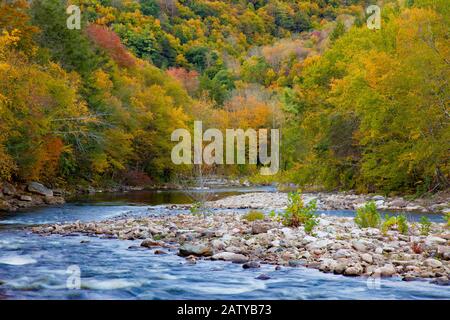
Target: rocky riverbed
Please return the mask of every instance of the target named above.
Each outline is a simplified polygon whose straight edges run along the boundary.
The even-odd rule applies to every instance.
[[[317,193],[304,193],[303,196],[305,202],[315,199],[319,210],[355,210],[369,201],[374,201],[378,209],[383,210],[418,212],[424,212],[445,213],[450,212],[450,199],[448,194],[435,195],[434,197],[411,200],[407,200],[402,197],[386,197],[379,195],[362,195],[347,193],[325,193],[319,192]],[[208,205],[214,208],[240,209],[282,209],[286,208],[287,202],[287,193],[278,192],[268,193],[263,191],[258,193],[250,193],[229,197],[216,201],[210,202]]]
[[[419,279],[427,279],[442,285],[448,285],[450,274],[450,231],[444,223],[432,223],[429,235],[423,237],[416,226],[411,223],[408,236],[400,234],[395,230],[391,230],[384,234],[378,229],[372,228],[361,229],[355,225],[352,218],[330,216],[322,214],[312,235],[306,234],[303,227],[293,228],[283,226],[277,219],[267,217],[263,220],[250,222],[244,219],[241,212],[218,212],[205,216],[191,214],[163,215],[148,215],[137,217],[122,216],[117,218],[98,222],[82,222],[42,225],[31,228],[32,232],[44,235],[57,234],[66,236],[79,234],[107,238],[116,238],[126,240],[142,239],[140,247],[129,247],[130,250],[143,249],[159,255],[174,253],[186,258],[186,264],[195,264],[198,259],[223,260],[241,264],[243,268],[259,268],[261,264],[274,264],[275,268],[294,267],[306,267],[347,276],[388,277],[398,276],[407,281]],[[261,280],[267,279],[266,275],[261,275]]]

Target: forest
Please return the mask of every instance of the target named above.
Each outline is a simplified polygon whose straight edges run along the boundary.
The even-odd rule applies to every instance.
[[[446,0],[378,1],[381,11],[381,29],[370,30],[366,25],[367,15],[365,8],[373,2],[356,0],[103,0],[13,0],[0,3],[0,181],[20,182],[37,181],[53,186],[126,184],[141,185],[168,182],[192,171],[192,167],[172,164],[170,157],[173,144],[169,137],[176,128],[192,129],[194,121],[201,120],[205,128],[254,128],[279,128],[281,132],[281,170],[276,176],[260,177],[258,165],[222,166],[214,169],[217,174],[240,178],[249,177],[252,181],[294,183],[304,187],[328,190],[354,190],[358,192],[413,193],[437,192],[449,188],[450,168],[449,84],[450,74],[450,7]],[[81,30],[66,28],[68,5],[77,5],[81,12]]]

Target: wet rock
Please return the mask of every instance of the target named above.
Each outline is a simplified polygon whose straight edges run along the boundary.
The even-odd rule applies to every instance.
[[[230,261],[234,263],[243,263],[248,261],[249,260],[248,257],[244,256],[244,255],[231,252],[223,252],[215,254],[210,258],[213,260],[219,260]]]
[[[167,251],[157,249],[157,250],[154,251],[154,254],[161,255],[169,254],[166,252]]]
[[[153,247],[158,247],[162,246],[162,243],[153,239],[149,238],[150,239],[146,239],[141,242],[141,246],[144,247],[150,248]]]
[[[261,280],[268,280],[272,278],[266,274],[260,274],[260,275],[256,277],[256,279]]]
[[[450,280],[446,277],[441,277],[436,279],[430,282],[437,285],[445,286],[449,286],[450,284]]]
[[[306,263],[302,260],[289,260],[288,265],[292,267],[298,267],[303,265]]]
[[[347,267],[344,272],[344,275],[351,276],[357,276],[362,274],[363,270],[363,268],[359,265],[355,265],[353,266]]]
[[[37,182],[32,182],[28,184],[27,189],[27,190],[31,192],[42,196],[53,197],[53,192],[52,190],[47,188],[43,185]]]
[[[213,251],[210,247],[203,244],[196,244],[198,245],[192,244],[183,244],[179,249],[179,255],[182,256],[188,256],[192,255],[197,256],[211,256],[213,255]]]
[[[377,273],[384,277],[390,277],[396,274],[396,270],[394,266],[391,264],[387,264],[382,267],[377,269],[376,272]]]
[[[245,269],[256,268],[260,268],[260,264],[258,262],[254,261],[250,261],[245,263],[241,266]]]

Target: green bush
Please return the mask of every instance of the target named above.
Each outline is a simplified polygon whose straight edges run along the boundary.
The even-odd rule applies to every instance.
[[[428,217],[424,216],[422,216],[419,222],[420,226],[420,234],[426,236],[430,233],[431,225],[431,223]]]
[[[263,220],[265,217],[264,213],[263,213],[260,211],[252,210],[243,216],[243,220],[244,219],[251,222],[254,221],[259,220]]]
[[[305,225],[305,233],[311,233],[313,228],[318,224],[316,213],[317,208],[316,201],[312,201],[306,205],[305,205],[300,192],[292,192],[288,194],[288,204],[287,208],[284,212],[280,214],[282,223],[286,226],[297,227],[301,225]]]
[[[447,227],[450,227],[450,212],[449,212],[445,214],[445,218],[447,222]]]
[[[361,228],[366,228],[370,227],[375,228],[379,227],[381,221],[381,217],[377,210],[375,203],[375,202],[371,201],[367,203],[362,207],[357,209],[356,215],[354,219],[355,223]]]
[[[409,229],[407,221],[407,217],[406,216],[402,214],[397,217],[397,229],[400,233],[404,235],[408,234]]]
[[[385,220],[382,225],[381,228],[383,234],[386,234],[388,230],[393,229],[394,225],[398,231],[402,234],[407,234],[409,229],[406,216],[404,215],[400,215],[396,217],[390,217],[387,215],[385,215]]]

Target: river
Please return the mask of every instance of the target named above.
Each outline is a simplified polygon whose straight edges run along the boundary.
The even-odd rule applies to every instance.
[[[76,199],[62,206],[44,208],[21,212],[0,215],[0,299],[450,299],[450,287],[440,286],[423,281],[406,282],[399,279],[370,280],[323,273],[313,269],[287,267],[277,271],[271,265],[262,265],[260,269],[242,269],[241,265],[226,262],[199,261],[194,265],[186,264],[184,259],[177,256],[175,250],[166,255],[155,255],[150,250],[139,248],[141,240],[129,241],[81,236],[42,236],[30,233],[26,228],[32,225],[80,220],[85,221],[109,219],[123,214],[140,215],[170,212],[176,215],[177,211],[162,208],[162,204],[174,204],[189,203],[189,198],[181,191],[143,191],[139,192],[91,195]],[[261,191],[272,192],[272,188],[227,188],[215,190],[216,198],[247,192]],[[70,289],[71,280],[79,269],[82,288]],[[354,214],[350,211],[331,211],[322,213],[347,216]],[[262,273],[271,276],[268,280],[255,279]],[[409,214],[415,221],[420,215]],[[439,221],[440,216],[432,216],[432,220]]]

